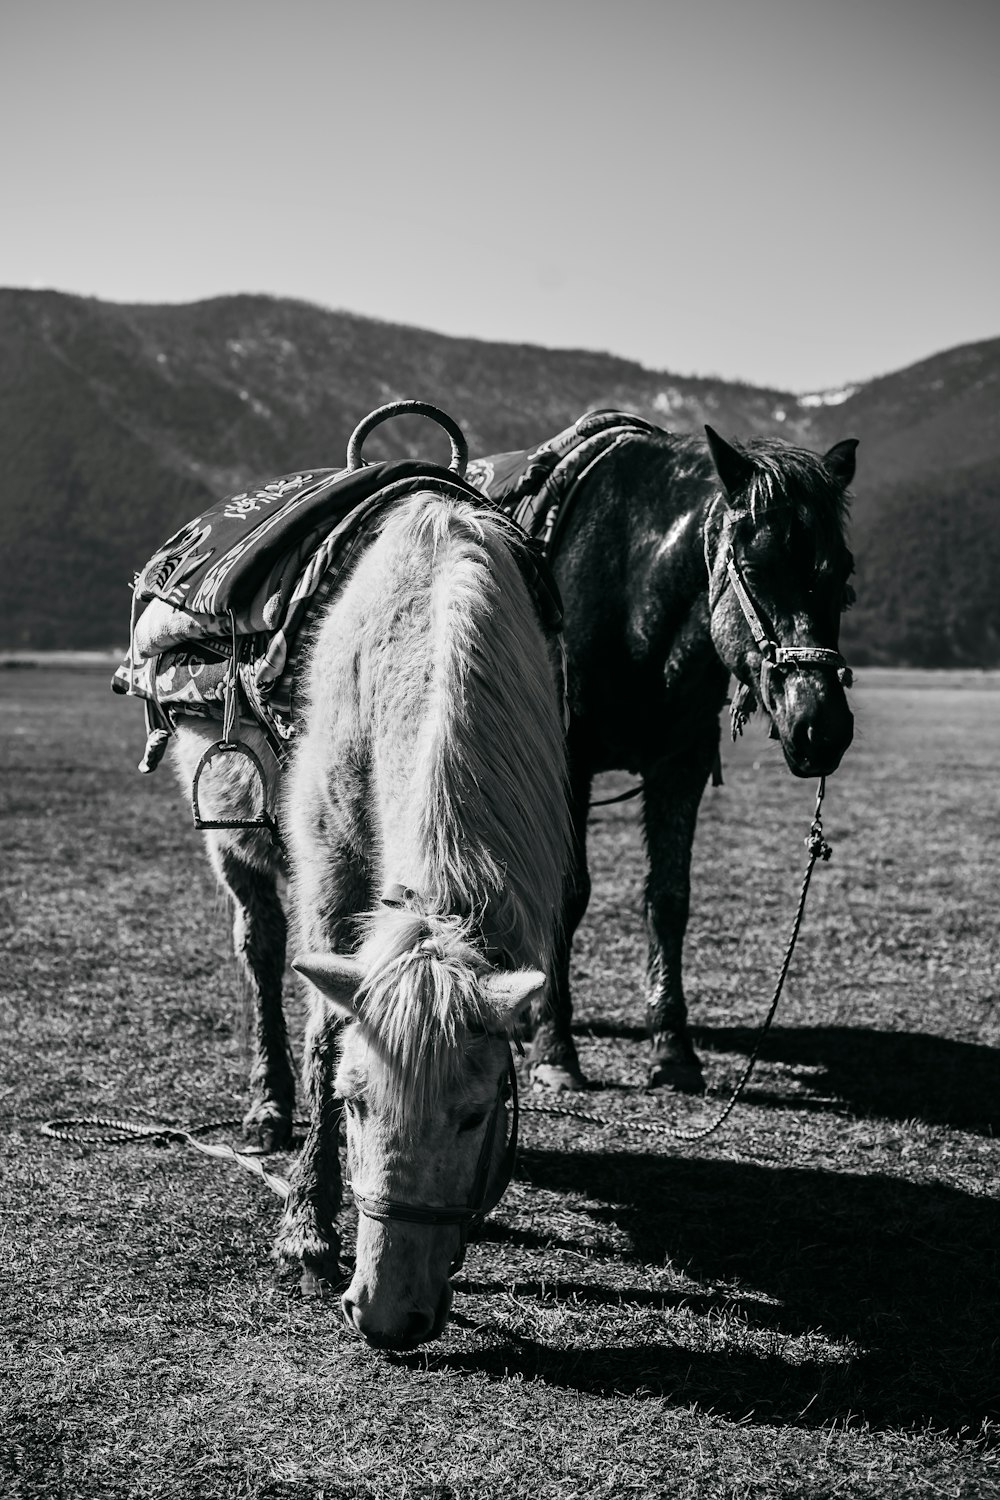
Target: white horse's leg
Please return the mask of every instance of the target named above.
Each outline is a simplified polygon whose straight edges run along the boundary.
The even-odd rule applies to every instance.
[[[284,1263],[301,1265],[303,1294],[316,1296],[321,1290],[320,1281],[337,1282],[340,1240],[336,1224],[342,1201],[339,1143],[342,1105],[334,1090],[341,1018],[310,983],[303,1067],[309,1114],[308,1133],[291,1173],[291,1186],[276,1244],[276,1253]],[[307,834],[317,824],[310,815],[296,829],[293,817],[291,829],[295,869],[294,896],[297,915],[297,939],[304,951],[349,951],[355,946],[355,916],[373,905],[372,874],[365,861],[327,840],[321,844]]]
[[[286,1028],[282,992],[286,952],[286,917],[278,894],[276,876],[243,861],[238,849],[217,844],[211,851],[213,867],[232,898],[234,950],[251,997],[254,1028],[249,1105],[243,1120],[244,1133],[267,1151],[284,1147],[291,1137],[294,1111],[295,1083]]]
[[[206,849],[216,877],[231,899],[233,912],[233,948],[250,996],[254,1029],[249,1105],[243,1121],[245,1133],[265,1150],[281,1149],[291,1137],[296,1083],[289,1050],[282,995],[286,950],[286,919],[278,888],[282,863],[279,847],[267,830],[218,829],[205,831]],[[244,757],[232,754],[211,762],[199,787],[199,803],[204,817],[250,817],[259,809],[260,788]],[[189,791],[201,754],[219,737],[214,725],[179,724],[176,739],[178,772],[183,786]],[[277,769],[259,731],[251,730],[244,735],[264,765],[272,767],[266,792],[268,810],[274,808],[277,786]]]
[[[333,1088],[337,1062],[339,1019],[314,997],[306,1032],[304,1055],[304,1074],[310,1122],[303,1145],[292,1168],[289,1192],[275,1246],[277,1257],[289,1266],[298,1265],[302,1270],[302,1291],[306,1296],[320,1293],[319,1280],[335,1283],[339,1277],[339,1235],[336,1224],[342,1201],[339,1143],[342,1105]]]
[[[530,1075],[534,1087],[560,1092],[586,1088],[572,1033],[572,998],[570,988],[570,958],[573,939],[587,909],[591,888],[586,846],[591,776],[584,771],[571,777],[570,800],[574,836],[573,859],[569,862],[564,882],[562,921],[555,937],[550,990],[538,1007],[534,1021]]]

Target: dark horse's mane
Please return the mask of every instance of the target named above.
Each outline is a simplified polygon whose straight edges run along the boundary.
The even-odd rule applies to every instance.
[[[748,530],[766,521],[786,543],[796,530],[812,539],[818,566],[842,558],[846,549],[845,533],[849,507],[849,494],[825,466],[820,455],[778,439],[757,436],[745,443],[733,441],[731,445],[753,465],[753,474],[743,492],[729,498],[738,518],[749,523]],[[722,490],[704,437],[664,435],[675,450],[676,479],[700,479],[717,490]]]

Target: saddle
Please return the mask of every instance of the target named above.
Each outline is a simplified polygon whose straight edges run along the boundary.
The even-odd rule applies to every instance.
[[[240,708],[246,709],[264,730],[278,757],[295,734],[297,671],[309,633],[377,531],[389,507],[408,495],[428,489],[482,506],[486,496],[464,477],[469,455],[463,434],[449,416],[425,402],[396,402],[371,413],[351,435],[346,468],[302,470],[221,500],[169,537],[135,577],[128,654],[112,676],[112,691],[146,701],[147,746],[139,771],[152,772],[162,758],[179,715],[224,720],[223,745],[236,739]],[[402,412],[425,414],[447,430],[452,443],[452,465],[445,467],[413,459],[366,463],[360,458],[364,437],[379,423]],[[557,634],[563,621],[558,592],[539,550],[526,537],[514,551],[546,631]]]
[[[469,462],[465,477],[503,510],[540,546],[546,557],[551,557],[570,512],[576,489],[588,472],[607,454],[640,433],[657,433],[660,429],[637,415],[612,409],[601,409],[587,412],[568,428],[531,450],[505,453]]]

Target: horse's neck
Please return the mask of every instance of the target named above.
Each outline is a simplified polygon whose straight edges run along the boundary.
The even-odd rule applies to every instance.
[[[649,553],[648,597],[660,615],[658,633],[666,657],[663,666],[665,688],[685,691],[698,679],[707,678],[714,695],[724,694],[727,675],[714,648],[710,626],[710,555],[706,559],[706,535],[718,493],[710,483],[687,484],[679,480],[652,493],[645,523]]]
[[[678,628],[691,614],[704,616],[706,627],[709,580],[705,554],[705,529],[715,498],[712,487],[665,469],[661,457],[658,472],[652,472],[641,490],[641,511],[633,520],[640,533],[640,550],[644,553],[647,587],[659,610]]]
[[[396,609],[371,645],[381,664],[381,690],[371,707],[376,842],[381,854],[383,881],[414,887],[439,911],[484,912],[483,928],[510,952],[546,953],[553,913],[558,909],[568,837],[561,782],[564,754],[561,721],[546,646],[517,564],[495,523],[470,523],[462,512],[438,540],[424,528],[416,538],[426,549],[430,581],[421,597],[421,617],[413,623],[409,608]],[[414,545],[401,534],[402,567],[395,553],[376,584],[387,591],[398,573],[407,578],[406,553]],[[390,656],[380,645],[392,629],[395,646]],[[410,595],[395,588],[405,607]]]

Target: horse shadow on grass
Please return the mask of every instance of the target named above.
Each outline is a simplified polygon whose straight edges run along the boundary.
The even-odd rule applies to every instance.
[[[927,1034],[844,1027],[772,1027],[764,1042],[760,1059],[793,1068],[808,1068],[811,1074],[803,1092],[780,1097],[772,1091],[765,1096],[752,1079],[744,1098],[748,1104],[765,1102],[805,1111],[834,1111],[901,1122],[915,1120],[991,1137],[1000,1135],[1000,1050]],[[759,1036],[756,1027],[695,1027],[692,1034],[702,1056],[710,1089],[714,1067],[713,1053],[749,1055]],[[641,1041],[646,1035],[640,1028],[599,1023],[585,1029],[592,1036]]]
[[[515,1374],[590,1393],[659,1396],[733,1418],[809,1426],[854,1419],[882,1428],[935,1428],[973,1435],[1000,1416],[1000,1203],[941,1185],[807,1168],[781,1169],[753,1163],[637,1154],[526,1151],[525,1172],[537,1186],[564,1194],[584,1194],[597,1217],[607,1217],[629,1236],[638,1261],[656,1269],[668,1263],[699,1285],[690,1297],[614,1284],[544,1282],[548,1294],[626,1309],[616,1317],[613,1341],[563,1348],[513,1334],[490,1348],[441,1356],[443,1363],[503,1378]],[[634,1310],[636,1343],[620,1340]]]
[[[764,1044],[764,1056],[777,1063],[819,1070],[808,1082],[819,1094],[841,1100],[853,1114],[897,1121],[916,1120],[991,1137],[1000,1133],[1000,1050],[927,1034],[841,1027],[773,1028]],[[706,1049],[749,1054],[757,1038],[756,1029],[741,1028],[702,1030],[699,1040]],[[795,1105],[810,1108],[808,1090]]]

